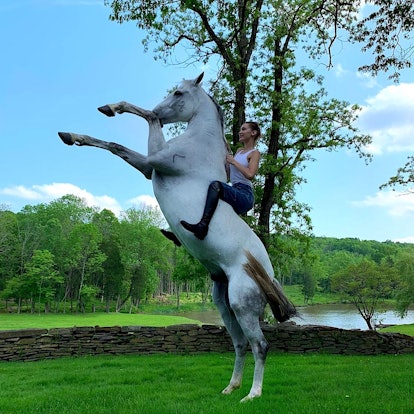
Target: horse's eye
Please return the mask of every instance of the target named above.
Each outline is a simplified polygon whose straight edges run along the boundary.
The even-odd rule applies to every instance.
[[[183,93],[181,91],[177,90],[174,92],[174,96],[182,96]]]

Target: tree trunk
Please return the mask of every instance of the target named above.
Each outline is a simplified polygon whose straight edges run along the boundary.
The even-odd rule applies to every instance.
[[[241,126],[245,121],[245,114],[246,106],[245,102],[246,88],[246,81],[247,73],[242,74],[243,71],[238,71],[235,75],[236,79],[239,79],[236,86],[235,97],[235,104],[233,108],[233,112],[232,131],[233,146],[237,146],[239,143],[239,133]]]
[[[372,324],[372,318],[370,317],[364,317],[364,319],[368,327],[368,329],[374,331],[375,329],[375,328]]]
[[[179,309],[180,305],[180,292],[179,285],[177,282],[176,287],[176,301],[177,309]]]
[[[279,157],[281,132],[280,130],[281,120],[281,116],[280,97],[282,92],[283,70],[282,63],[280,62],[281,52],[279,39],[275,39],[274,54],[275,61],[274,78],[274,85],[275,97],[272,102],[272,123],[268,147],[268,154],[276,160]],[[276,173],[267,173],[265,177],[262,200],[261,201],[258,224],[259,225],[258,234],[265,246],[268,247],[269,241],[270,230],[271,212],[272,208],[275,203],[275,199],[274,195],[275,185]]]

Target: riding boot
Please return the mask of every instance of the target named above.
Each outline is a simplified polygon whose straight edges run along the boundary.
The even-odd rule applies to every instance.
[[[198,239],[202,240],[206,237],[208,232],[209,224],[216,209],[220,197],[221,185],[219,181],[215,181],[210,184],[208,189],[205,207],[204,210],[203,215],[199,223],[191,224],[183,220],[181,222],[182,226],[189,231],[193,233]]]
[[[174,233],[163,229],[160,229],[161,233],[167,238],[173,242],[177,247],[180,247],[181,245],[181,243],[175,235]]]

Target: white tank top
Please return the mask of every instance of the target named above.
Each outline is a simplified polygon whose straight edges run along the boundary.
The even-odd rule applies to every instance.
[[[247,178],[234,166],[230,164],[230,180],[232,184],[241,183],[249,186],[252,187],[252,185],[251,181]],[[252,151],[256,151],[253,148],[251,151],[245,152],[240,151],[235,154],[234,159],[239,163],[245,167],[248,167],[249,162],[248,161],[248,156]]]

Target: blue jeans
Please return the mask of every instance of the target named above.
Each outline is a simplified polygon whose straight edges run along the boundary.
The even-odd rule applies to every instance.
[[[221,199],[231,205],[236,213],[239,215],[245,214],[254,207],[254,196],[253,189],[249,185],[238,183],[234,184],[231,186],[224,183],[220,183],[222,190],[220,196]]]

